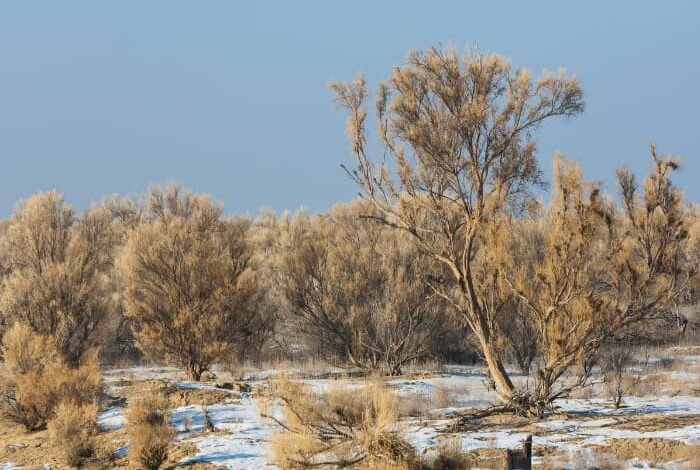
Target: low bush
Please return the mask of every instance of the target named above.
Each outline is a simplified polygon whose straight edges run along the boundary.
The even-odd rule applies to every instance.
[[[633,367],[636,363],[634,356],[629,347],[618,346],[610,349],[602,354],[600,361],[601,371],[603,375],[603,382],[607,395],[613,402],[615,409],[619,408],[623,402],[623,398],[631,393],[641,383],[643,376],[643,371],[646,370],[646,361],[638,367]]]
[[[129,457],[132,464],[140,465],[147,470],[157,470],[167,458],[169,444],[176,432],[174,428],[170,426],[169,421],[168,400],[161,394],[153,392],[140,399],[135,400],[130,406],[127,415],[127,429],[129,440]]]
[[[397,403],[393,394],[380,385],[370,385],[360,389],[336,388],[325,394],[316,393],[304,384],[282,381],[274,385],[275,394],[285,404],[283,421],[279,422],[285,429],[273,438],[272,445],[275,462],[283,469],[325,466],[330,468],[408,469],[414,460],[413,448],[396,432],[395,426],[398,416]]]
[[[28,432],[44,428],[54,416],[57,405],[62,401],[71,401],[78,405],[87,405],[96,403],[102,391],[101,376],[97,352],[87,359],[77,368],[70,367],[63,362],[53,342],[50,338],[35,333],[27,326],[17,322],[8,332],[3,339],[2,351],[7,371],[0,385],[0,406],[3,412],[10,420],[22,424]]]
[[[474,458],[464,450],[462,444],[457,440],[447,440],[438,445],[436,455],[432,458],[426,460],[423,464],[422,468],[426,470],[462,470],[471,468],[474,463]]]
[[[97,433],[97,425],[96,418],[98,409],[95,403],[82,404],[71,400],[60,401],[56,408],[55,415],[50,421],[48,426],[51,439],[55,445],[59,447],[67,464],[76,467],[83,465],[85,461],[95,455],[95,448],[94,437]]]

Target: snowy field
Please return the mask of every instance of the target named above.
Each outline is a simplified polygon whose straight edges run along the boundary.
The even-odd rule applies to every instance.
[[[671,367],[667,359],[651,366],[638,392],[625,398],[622,408],[615,410],[599,385],[571,398],[556,402],[556,409],[540,421],[500,415],[473,422],[470,428],[460,432],[451,432],[450,427],[459,413],[495,402],[495,396],[485,386],[485,369],[476,367],[450,367],[428,372],[414,371],[385,383],[397,394],[402,412],[399,429],[420,454],[431,455],[443,441],[457,441],[465,451],[473,451],[481,458],[482,468],[498,468],[489,466],[489,459],[497,459],[507,449],[518,448],[528,435],[533,435],[534,468],[697,468],[700,443],[700,355],[686,355],[675,352]],[[178,466],[218,467],[236,470],[275,469],[270,462],[270,438],[281,429],[267,414],[281,416],[280,410],[264,397],[271,378],[280,375],[308,384],[321,393],[336,387],[361,387],[367,383],[363,378],[344,378],[337,373],[304,374],[301,370],[276,370],[252,371],[243,376],[250,391],[239,391],[216,386],[234,380],[221,371],[215,381],[200,383],[186,381],[180,370],[166,367],[134,367],[104,371],[106,390],[118,403],[104,407],[99,416],[99,426],[112,448],[115,460],[124,459],[128,451],[124,415],[128,400],[138,395],[141,386],[159,384],[177,392],[184,403],[171,409],[171,423],[177,429],[176,444],[187,450],[174,462]],[[205,400],[207,412],[215,431],[205,431],[203,407]],[[12,461],[0,462],[0,470],[19,468]],[[526,381],[527,377],[518,377],[517,381]]]

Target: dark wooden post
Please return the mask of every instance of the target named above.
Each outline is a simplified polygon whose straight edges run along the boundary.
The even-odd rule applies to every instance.
[[[523,443],[521,449],[507,449],[507,458],[508,470],[532,470],[532,435],[529,435]]]

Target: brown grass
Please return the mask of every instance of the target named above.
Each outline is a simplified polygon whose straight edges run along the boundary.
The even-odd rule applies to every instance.
[[[656,438],[643,438],[639,439],[611,439],[608,446],[603,447],[593,446],[597,453],[607,452],[613,455],[620,460],[628,460],[636,458],[649,462],[653,467],[662,466],[668,462],[675,462],[680,467],[682,463],[697,462],[700,458],[700,446],[689,445],[679,441]]]
[[[130,445],[129,450],[129,459],[132,464],[139,465],[147,470],[157,470],[166,460],[168,456],[168,446],[176,432],[169,424],[168,401],[159,393],[149,393],[144,397],[133,402],[127,413],[128,433]]]
[[[3,339],[3,353],[7,372],[0,385],[0,395],[2,411],[12,421],[22,424],[27,431],[42,429],[54,415],[57,405],[62,401],[72,401],[79,405],[96,403],[102,391],[101,375],[97,354],[93,354],[78,368],[71,368],[62,361],[51,339],[32,332],[28,326],[17,323],[8,332]]]
[[[78,467],[95,455],[95,448],[94,437],[97,433],[97,427],[96,418],[98,409],[96,404],[82,404],[69,400],[60,402],[56,409],[55,416],[48,424],[50,438],[57,447],[61,449],[63,457],[68,465]]]
[[[314,393],[308,386],[293,382],[281,381],[274,384],[274,392],[285,404],[285,418],[282,424],[285,430],[273,437],[272,444],[274,460],[283,469],[312,467],[325,463],[330,467],[385,469],[405,469],[413,457],[413,450],[398,434],[394,429],[398,416],[396,400],[393,394],[381,385],[375,384],[358,389],[336,388],[325,394]]]
[[[440,443],[436,449],[437,454],[434,458],[430,459],[423,463],[423,467],[427,470],[462,470],[470,468],[474,465],[475,459],[469,453],[465,452],[461,443],[457,440],[445,440]]]

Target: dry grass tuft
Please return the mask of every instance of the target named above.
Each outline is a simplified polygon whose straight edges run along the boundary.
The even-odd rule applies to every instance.
[[[430,459],[423,463],[424,470],[462,470],[470,468],[474,465],[474,458],[468,453],[464,449],[461,443],[457,440],[447,440],[440,443],[437,449],[437,454],[434,458]]]
[[[360,389],[336,388],[325,394],[314,393],[307,385],[279,380],[274,387],[275,395],[285,403],[283,426],[285,430],[274,437],[272,443],[274,460],[283,469],[323,466],[335,467],[383,469],[406,469],[414,458],[412,447],[403,440],[395,430],[395,424],[398,418],[397,404],[394,395],[379,384],[366,386]]]
[[[83,404],[70,400],[60,402],[56,408],[55,417],[50,421],[48,426],[51,439],[57,447],[61,449],[64,459],[68,465],[78,467],[83,465],[87,459],[94,457],[95,453],[94,437],[97,433],[97,424],[96,419],[98,408],[95,403]]]
[[[168,446],[176,432],[169,424],[168,402],[162,394],[151,393],[140,399],[135,400],[131,405],[127,413],[128,433],[130,443],[129,456],[132,464],[139,464],[147,470],[157,470],[168,457]]]

